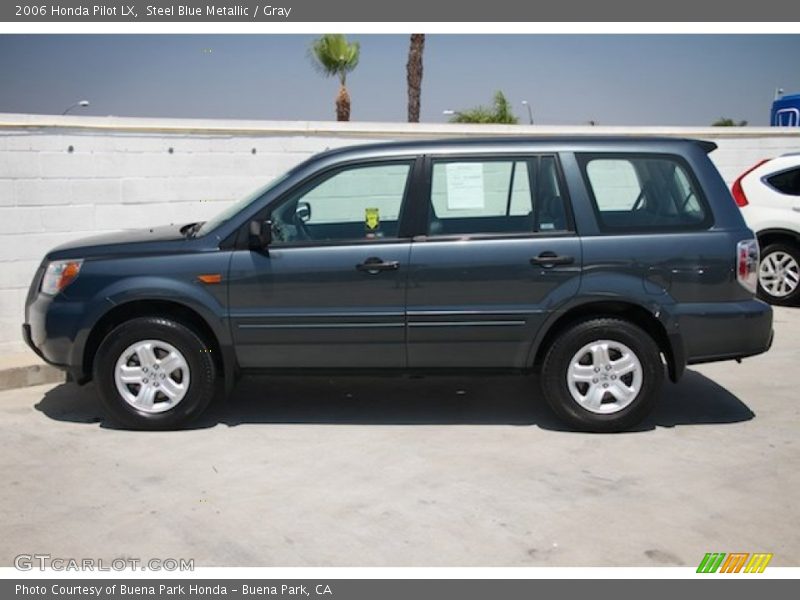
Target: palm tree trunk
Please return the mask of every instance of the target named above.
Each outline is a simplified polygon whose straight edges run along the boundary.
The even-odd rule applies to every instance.
[[[421,86],[423,74],[423,55],[425,39],[425,34],[411,34],[407,68],[408,104],[408,122],[415,123],[419,122],[420,115],[421,93]]]
[[[348,91],[344,84],[341,84],[336,99],[336,107],[337,121],[350,121],[351,103],[350,96]]]

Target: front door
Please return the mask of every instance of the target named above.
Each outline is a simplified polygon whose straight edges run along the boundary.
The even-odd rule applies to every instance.
[[[239,362],[243,368],[401,368],[406,366],[405,341],[405,291],[411,240],[401,237],[400,226],[413,160],[349,165],[315,178],[281,199],[263,215],[272,222],[273,241],[266,252],[240,250],[233,252],[229,278],[229,302],[232,332]]]
[[[572,224],[555,155],[489,159],[463,158],[431,161],[427,235],[416,238],[412,245],[407,301],[409,366],[415,368],[526,368],[531,343],[547,315],[578,292],[581,269],[581,246]]]

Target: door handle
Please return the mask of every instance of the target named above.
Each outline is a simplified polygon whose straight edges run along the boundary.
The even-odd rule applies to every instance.
[[[554,252],[550,251],[546,251],[541,253],[537,256],[530,259],[530,263],[535,266],[541,266],[547,268],[557,265],[566,265],[574,263],[574,257],[565,255],[558,255]]]
[[[358,271],[374,274],[384,271],[391,271],[399,269],[399,261],[388,261],[386,262],[377,257],[370,257],[363,262],[356,265]]]

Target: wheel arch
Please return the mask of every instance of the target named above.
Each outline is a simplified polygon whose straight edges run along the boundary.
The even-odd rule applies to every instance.
[[[611,317],[626,320],[640,327],[653,338],[666,361],[671,381],[677,381],[685,369],[686,362],[680,341],[669,335],[664,325],[656,316],[641,305],[623,300],[597,300],[586,302],[570,308],[558,316],[549,326],[532,349],[533,355],[532,365],[535,371],[540,369],[547,351],[557,337],[570,326],[577,322],[591,318]]]
[[[794,231],[789,229],[775,228],[770,228],[758,232],[756,236],[759,243],[759,247],[762,249],[772,244],[779,243],[788,243],[800,248],[800,232]]]
[[[199,334],[209,346],[216,366],[223,375],[226,391],[230,391],[236,378],[235,357],[230,347],[223,345],[211,324],[195,309],[175,300],[155,299],[134,299],[114,306],[100,317],[90,330],[84,346],[81,364],[85,382],[91,377],[93,366],[97,351],[103,339],[117,326],[134,318],[150,316],[169,318],[190,327]]]

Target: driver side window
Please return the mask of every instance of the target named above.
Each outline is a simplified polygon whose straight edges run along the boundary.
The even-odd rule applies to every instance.
[[[391,238],[397,237],[400,213],[411,168],[411,162],[393,162],[387,163],[347,167],[332,174],[292,195],[271,212],[273,242],[278,244],[304,242],[348,240],[365,240]]]

